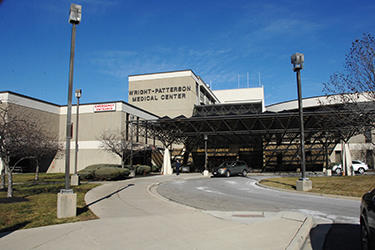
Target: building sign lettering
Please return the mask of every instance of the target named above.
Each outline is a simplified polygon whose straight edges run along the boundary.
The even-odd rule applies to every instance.
[[[98,104],[94,106],[94,112],[99,112],[114,111],[116,110],[116,106],[115,103],[111,103],[109,104]]]
[[[156,88],[150,89],[152,88],[137,90],[130,90],[129,93],[129,99],[130,101],[130,97],[132,102],[158,101],[161,100],[163,101],[168,100],[185,99],[186,97],[186,92],[191,91],[191,86],[179,86],[177,87],[168,87]]]

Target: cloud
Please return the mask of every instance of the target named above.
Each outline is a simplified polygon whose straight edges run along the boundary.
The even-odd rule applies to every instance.
[[[119,1],[113,0],[79,0],[76,2],[86,3],[84,4],[99,5],[104,5],[106,6],[119,4]]]
[[[301,34],[302,33],[307,33],[314,32],[320,29],[321,25],[318,24],[313,22],[296,19],[279,19],[271,22],[257,32],[264,32],[271,35],[275,34],[277,35],[282,34],[286,34],[296,36]]]
[[[217,49],[198,50],[185,48],[180,48],[174,49],[161,47],[157,47],[147,51],[140,52],[123,50],[112,50],[93,53],[91,63],[95,67],[97,67],[99,72],[112,77],[122,79],[127,79],[128,75],[146,73],[169,71],[187,69],[191,69],[196,73],[203,76],[208,84],[211,80],[217,86],[222,83],[233,82],[237,82],[236,77],[237,77],[232,68],[227,65],[231,61],[236,60],[236,56],[231,55],[232,49],[225,48]]]
[[[100,14],[105,13],[105,12],[108,8],[112,8],[120,4],[120,0],[77,0],[73,2],[80,5],[82,5],[83,16],[84,15],[88,12],[86,11],[89,10],[91,15],[92,14]],[[43,9],[47,11],[47,12],[60,13],[60,14],[64,13],[66,14],[69,9],[70,5],[73,1],[68,0],[64,1],[58,0],[49,0],[37,7]]]

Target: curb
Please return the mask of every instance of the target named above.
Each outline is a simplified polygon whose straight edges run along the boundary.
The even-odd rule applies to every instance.
[[[300,250],[304,244],[306,240],[309,235],[311,229],[313,225],[313,220],[311,216],[307,216],[309,217],[306,217],[303,223],[297,232],[292,241],[291,241],[286,249],[287,250]]]
[[[349,200],[360,201],[361,199],[360,197],[342,196],[338,195],[326,194],[311,192],[303,192],[294,190],[290,190],[274,187],[272,187],[262,184],[258,181],[255,183],[260,187],[270,189],[279,191],[284,192],[296,193],[301,194],[314,196],[331,198],[344,199]]]
[[[306,241],[309,236],[311,229],[313,226],[313,220],[311,216],[306,216],[303,222],[289,244],[285,249],[288,250],[299,250],[302,248]],[[156,182],[158,183],[153,183],[147,186],[147,190],[150,195],[165,202],[171,203],[178,206],[195,211],[197,211],[205,213],[206,210],[204,210],[188,206],[166,198],[160,195],[155,189],[159,184],[164,183],[162,182]],[[261,212],[258,211],[256,212],[251,212],[254,213],[258,214]],[[219,219],[223,219],[215,216],[213,216]],[[167,182],[169,181],[164,181]]]
[[[157,199],[161,200],[161,201],[170,203],[176,206],[178,206],[187,209],[195,211],[204,211],[193,207],[182,204],[164,197],[157,192],[156,189],[154,192],[153,190],[160,184],[164,182],[156,182],[158,183],[153,183],[147,186],[147,192],[152,196]]]
[[[313,221],[312,217],[308,216],[300,220],[302,223],[288,245],[285,249],[290,250],[298,250],[302,248],[306,241],[309,235],[311,229],[313,225]],[[177,202],[164,197],[157,192],[156,188],[162,183],[170,181],[170,180],[161,181],[155,180],[155,182],[149,184],[146,188],[148,194],[157,199],[161,201],[166,202],[175,206],[190,210],[191,211],[202,212],[206,211],[201,209],[196,208],[183,204]],[[183,179],[193,179],[208,178],[201,176],[193,176]],[[124,181],[126,182],[131,181],[131,179]],[[93,189],[98,188],[103,185],[98,186]],[[87,193],[84,197],[86,198]],[[87,202],[86,200],[85,198],[85,202]]]

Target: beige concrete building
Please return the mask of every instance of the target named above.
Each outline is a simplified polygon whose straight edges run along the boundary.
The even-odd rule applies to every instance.
[[[82,104],[80,105],[79,136],[79,147],[78,170],[82,169],[92,164],[105,163],[121,164],[121,159],[117,156],[101,149],[100,135],[106,131],[112,131],[118,133],[125,130],[129,135],[129,121],[158,119],[159,117],[168,116],[172,118],[183,115],[191,118],[195,105],[207,105],[212,106],[216,104],[226,104],[257,103],[261,104],[262,111],[277,112],[297,109],[297,100],[264,106],[264,87],[223,90],[213,90],[198,76],[191,70],[178,71],[135,75],[129,76],[129,82],[128,103],[122,101]],[[11,105],[16,112],[32,119],[37,119],[39,124],[52,135],[56,136],[64,147],[65,146],[66,120],[67,107],[11,92],[0,92],[0,99],[3,105]],[[362,135],[354,137],[350,140],[350,148],[354,159],[365,161],[372,167],[375,161],[373,152],[374,148],[373,139],[375,131],[369,132],[366,136]],[[65,158],[55,158],[51,161],[44,164],[42,171],[55,172],[65,172]],[[76,108],[74,105],[72,109],[73,136],[71,143],[71,173],[74,169]],[[304,98],[303,102],[304,108],[315,107],[325,102],[324,97]],[[144,138],[138,135],[133,141],[153,145],[163,146],[153,138]],[[330,156],[332,162],[340,161],[341,148],[338,144]],[[178,149],[182,145],[174,145]]]
[[[234,89],[218,90],[214,90],[213,92],[215,96],[219,99],[220,103],[226,104],[247,103],[260,103],[262,107],[262,112],[266,111],[265,110],[264,95],[264,90],[263,85],[262,87],[246,88]]]
[[[128,103],[141,108],[159,116],[168,116],[172,118],[182,115],[186,117],[191,117],[193,112],[194,105],[200,105],[220,103],[218,99],[207,84],[191,70],[185,70],[181,71],[167,72],[136,75],[132,75],[128,77],[129,84]]]
[[[127,122],[131,120],[136,121],[140,119],[157,119],[158,117],[146,111],[131,105],[122,101],[116,101],[112,102],[85,104],[80,104],[79,129],[78,133],[79,144],[78,171],[92,164],[105,163],[121,164],[121,159],[117,156],[101,149],[100,135],[105,131],[111,131],[119,133],[124,130],[126,130]],[[52,135],[56,136],[65,148],[66,128],[66,120],[67,106],[62,106],[11,92],[0,92],[0,99],[4,105],[9,105],[15,108],[11,112],[18,112],[30,119],[37,119],[40,125],[46,129]],[[65,172],[65,157],[60,158],[56,158],[46,166],[42,166],[42,170],[50,172]],[[70,163],[72,173],[74,170],[74,158],[76,134],[75,135],[76,113],[76,106],[73,106],[72,111],[73,135],[71,142]],[[134,137],[134,141],[144,143],[146,142],[146,138],[140,137],[138,138]],[[153,140],[149,138],[147,144],[154,144]]]

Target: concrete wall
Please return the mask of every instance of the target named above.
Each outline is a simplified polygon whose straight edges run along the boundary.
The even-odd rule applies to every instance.
[[[105,103],[107,104],[115,104],[115,110],[102,112],[95,112],[95,104],[88,104],[80,105],[79,124],[78,136],[79,142],[78,160],[77,167],[78,171],[92,164],[104,163],[115,164],[121,164],[121,158],[112,153],[104,151],[101,147],[100,137],[105,131],[117,133],[121,133],[121,131],[125,131],[126,125],[126,118],[127,112],[130,116],[130,119],[136,120],[138,116],[141,119],[156,119],[157,117],[147,112],[146,112],[122,102]],[[73,135],[70,145],[71,150],[70,153],[70,170],[72,174],[74,171],[74,161],[76,133],[76,105],[72,109]],[[65,148],[66,126],[66,116],[67,108],[62,106],[60,116],[59,133],[60,139],[64,144]],[[59,159],[55,159],[48,172],[61,172],[65,171],[65,156]],[[144,138],[140,135],[139,142],[145,142]],[[148,143],[151,144],[152,140],[148,139]],[[136,140],[134,131],[134,141]]]
[[[149,74],[129,76],[129,83],[128,102],[133,105],[148,111],[161,117],[168,116],[172,118],[182,115],[188,117],[192,116],[194,105],[203,104],[210,104],[220,102],[209,87],[200,77],[195,75],[191,70],[186,70],[184,71],[168,72]]]
[[[264,91],[263,87],[257,87],[255,88],[247,88],[235,89],[219,90],[215,90],[213,91],[215,95],[220,101],[222,103],[242,103],[257,102],[261,101],[262,105],[262,110],[264,111],[265,110],[264,105]]]
[[[86,104],[80,105],[79,126],[78,137],[79,141],[78,164],[78,171],[92,164],[105,163],[121,164],[121,158],[111,153],[101,149],[100,135],[105,131],[111,131],[119,133],[126,129],[126,118],[128,113],[131,119],[157,119],[158,117],[148,112],[128,104],[121,101],[96,104]],[[36,121],[47,131],[52,135],[56,137],[63,146],[63,152],[57,156],[53,160],[48,167],[48,172],[65,172],[65,159],[67,106],[61,106],[11,92],[0,92],[0,98],[3,106],[9,104],[12,114]],[[70,145],[70,173],[74,172],[76,130],[76,108],[75,104],[72,108],[73,135]],[[112,107],[110,111],[98,112],[97,105],[107,105],[108,104]],[[145,138],[139,135],[139,142],[145,142]],[[153,140],[149,137],[148,144],[152,144]],[[134,131],[134,141],[136,140]],[[160,145],[158,141],[155,144]]]
[[[129,81],[129,95],[128,99],[129,103],[136,106],[149,111],[159,116],[163,116],[167,115],[173,118],[180,115],[184,115],[189,118],[192,114],[193,108],[197,101],[196,83],[192,77],[175,77],[173,78],[147,80]]]

